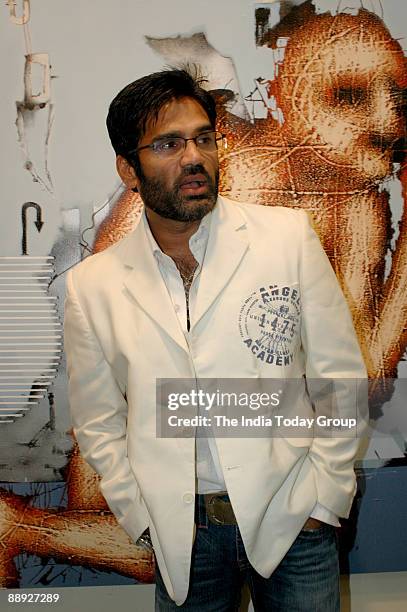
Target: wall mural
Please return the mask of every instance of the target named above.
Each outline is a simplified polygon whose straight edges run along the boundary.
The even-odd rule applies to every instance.
[[[255,45],[263,59],[260,73],[252,66],[253,88],[248,94],[242,94],[233,57],[224,56],[210,44],[204,31],[160,37],[145,36],[144,46],[156,54],[162,65],[188,61],[199,63],[218,104],[219,128],[227,137],[228,148],[221,152],[221,193],[239,201],[307,209],[347,297],[369,374],[372,420],[380,422],[392,401],[402,403],[403,361],[407,343],[407,220],[404,205],[407,195],[407,169],[405,164],[407,63],[401,42],[388,31],[381,2],[298,2],[241,3],[251,10],[249,24]],[[136,227],[142,207],[139,196],[119,186],[85,219],[78,208],[63,209],[58,237],[46,257],[30,254],[30,236],[48,222],[39,203],[27,200],[21,207],[21,247],[19,255],[0,257],[0,505],[0,587],[152,582],[154,578],[153,560],[148,551],[133,544],[114,519],[98,489],[98,477],[83,460],[69,432],[65,366],[62,351],[61,328],[65,271],[85,256],[105,248]],[[25,62],[21,75],[25,96],[16,103],[16,138],[22,153],[22,172],[28,173],[38,189],[53,199],[56,185],[48,158],[58,105],[52,103],[50,53],[32,51],[30,25],[36,2],[7,0],[9,27],[18,27],[24,34]],[[407,431],[393,426],[392,439],[399,463],[407,456]],[[382,458],[377,448],[372,456]]]

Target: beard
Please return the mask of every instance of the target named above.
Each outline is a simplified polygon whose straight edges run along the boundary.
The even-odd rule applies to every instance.
[[[162,180],[154,178],[147,178],[143,173],[139,173],[139,192],[146,207],[152,210],[162,217],[176,221],[189,222],[200,220],[215,207],[218,194],[219,172],[217,168],[214,181],[201,164],[194,165],[186,166],[183,173],[175,183],[172,189],[168,189]],[[207,181],[207,193],[196,195],[183,195],[180,191],[180,186],[185,177],[190,176],[195,174],[200,174],[204,175]]]

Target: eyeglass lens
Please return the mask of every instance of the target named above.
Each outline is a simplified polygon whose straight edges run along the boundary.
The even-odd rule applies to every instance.
[[[189,140],[193,140],[198,148],[203,151],[212,152],[216,150],[218,141],[222,140],[222,135],[218,132],[206,132],[193,138],[186,139],[182,137],[169,137],[160,139],[154,142],[151,148],[158,154],[166,156],[176,155],[185,149],[186,144]]]

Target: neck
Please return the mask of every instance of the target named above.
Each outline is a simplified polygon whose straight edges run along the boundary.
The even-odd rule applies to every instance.
[[[162,217],[152,210],[146,207],[146,216],[152,233],[157,243],[163,252],[170,256],[184,253],[189,251],[189,239],[197,230],[201,221],[199,220],[188,222],[178,221]]]

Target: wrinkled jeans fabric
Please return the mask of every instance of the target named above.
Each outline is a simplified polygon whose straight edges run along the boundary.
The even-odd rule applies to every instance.
[[[215,525],[209,521],[206,512],[203,495],[196,495],[196,517],[197,531],[192,553],[190,583],[187,599],[181,606],[177,606],[168,595],[156,564],[156,576],[155,612],[170,612],[181,610],[192,612],[238,612],[242,586],[245,581],[249,587],[255,612],[339,612],[339,567],[336,529],[330,525],[324,524],[319,528],[311,530],[302,530],[273,574],[266,580],[252,568],[247,558],[238,525]],[[227,495],[222,498],[228,500]]]

